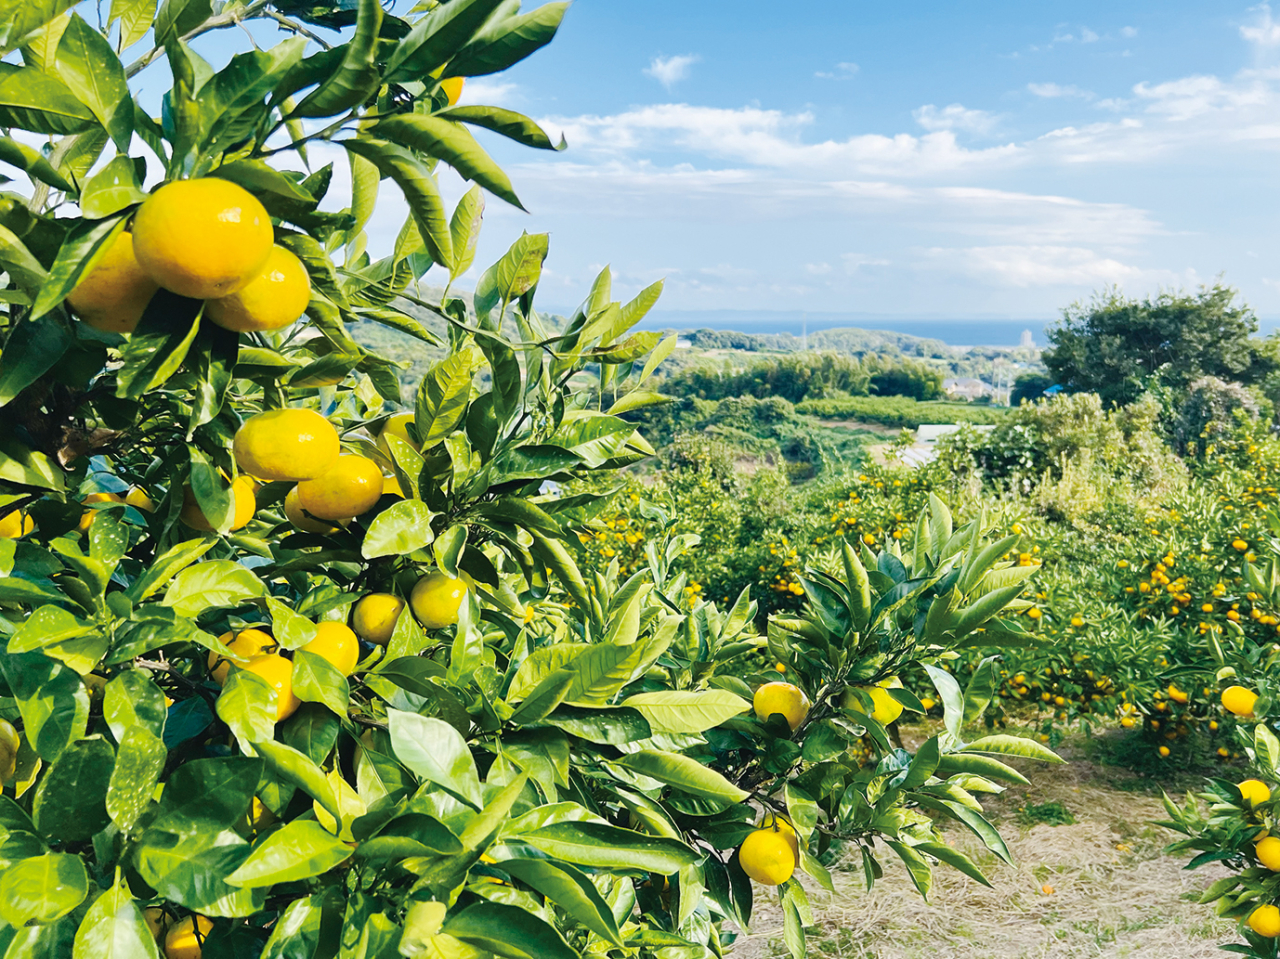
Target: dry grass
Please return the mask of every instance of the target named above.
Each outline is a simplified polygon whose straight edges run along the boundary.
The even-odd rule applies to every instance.
[[[1209,909],[1188,901],[1222,873],[1210,868],[1185,873],[1182,860],[1166,857],[1160,852],[1174,835],[1149,823],[1164,816],[1157,789],[1126,772],[1090,762],[1069,749],[1070,766],[1023,768],[1033,786],[1015,787],[988,806],[1010,845],[1015,866],[1001,864],[968,832],[952,825],[947,837],[979,863],[995,888],[989,889],[946,867],[937,868],[930,903],[922,902],[892,852],[881,857],[887,875],[867,894],[858,862],[838,862],[833,872],[837,889],[834,896],[807,882],[817,924],[809,930],[810,955],[822,959],[1117,959],[1202,959],[1222,955],[1217,944],[1237,940],[1233,924],[1216,919]],[[761,959],[787,955],[781,941],[781,915],[775,904],[759,898],[751,935],[741,937],[728,954],[735,959]],[[1028,824],[1022,806],[1059,802],[1076,817],[1073,825]]]

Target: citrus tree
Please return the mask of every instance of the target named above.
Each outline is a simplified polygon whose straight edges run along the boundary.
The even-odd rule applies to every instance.
[[[29,189],[0,196],[4,318],[0,389],[0,956],[16,957],[528,957],[720,955],[730,936],[722,922],[750,923],[755,882],[780,890],[789,948],[800,955],[810,911],[796,870],[829,885],[820,857],[840,845],[861,858],[870,884],[888,849],[927,893],[935,860],[985,881],[974,863],[940,839],[937,820],[954,819],[1007,859],[975,796],[1022,777],[996,756],[1055,757],[1026,739],[960,737],[996,688],[991,658],[963,691],[940,663],[956,649],[1027,642],[1023,629],[1000,619],[1033,571],[1003,562],[1009,538],[988,544],[982,520],[957,530],[936,498],[918,520],[912,552],[843,542],[837,566],[796,576],[808,599],[803,616],[773,620],[762,636],[746,591],[724,610],[691,594],[672,563],[697,540],[668,531],[648,542],[640,569],[581,562],[580,541],[598,527],[610,490],[559,496],[563,482],[613,474],[653,451],[621,413],[661,399],[643,384],[675,342],[632,329],[657,299],[659,286],[619,303],[604,272],[566,322],[533,308],[548,238],[525,235],[478,278],[470,301],[450,291],[471,266],[486,192],[518,205],[511,183],[468,131],[476,126],[544,150],[557,146],[533,121],[501,108],[455,105],[464,78],[503,70],[551,40],[566,6],[555,2],[527,12],[504,0],[426,1],[400,19],[370,0],[354,4],[115,2],[95,28],[72,3],[6,3],[0,82],[0,157],[30,178]],[[895,680],[908,665],[927,669],[945,709],[945,730],[909,751],[893,725],[921,703]],[[350,329],[380,323],[417,339],[433,362],[410,397],[394,363],[362,347]],[[267,19],[295,36],[213,67],[190,47],[198,35]],[[365,228],[388,179],[410,210],[389,256],[369,256]],[[129,82],[161,59],[173,75],[156,119]],[[436,183],[440,163],[475,184],[450,213]],[[333,157],[350,168],[350,194],[332,196]],[[434,268],[445,289],[424,294],[418,281]],[[332,46],[313,27],[350,27]]]

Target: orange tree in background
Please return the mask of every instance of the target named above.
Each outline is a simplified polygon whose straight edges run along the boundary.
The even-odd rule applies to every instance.
[[[939,820],[959,821],[1003,859],[1009,854],[974,797],[1022,778],[997,756],[1056,757],[1032,742],[997,736],[966,743],[962,725],[980,718],[997,684],[987,658],[964,691],[939,664],[958,648],[1027,642],[1024,630],[1000,619],[1032,571],[1002,562],[1009,538],[988,545],[981,520],[957,530],[940,500],[919,514],[911,551],[840,540],[838,572],[797,571],[808,606],[758,635],[747,591],[723,609],[690,593],[671,565],[694,537],[650,539],[643,564],[623,577],[614,561],[583,570],[570,547],[597,521],[603,494],[557,496],[547,484],[614,474],[653,450],[618,414],[661,399],[641,385],[675,342],[632,329],[658,297],[656,285],[625,304],[613,300],[606,271],[564,329],[550,330],[532,306],[548,238],[524,235],[477,280],[473,308],[447,290],[472,264],[485,191],[518,204],[510,182],[468,131],[478,126],[540,149],[555,145],[530,119],[496,107],[454,105],[463,78],[501,71],[551,40],[566,7],[483,0],[424,1],[402,19],[361,0],[351,25],[347,6],[114,1],[100,30],[66,2],[6,2],[1,22],[0,96],[0,157],[30,176],[30,190],[0,195],[4,317],[0,382],[0,956],[341,959],[717,955],[752,915],[753,880],[779,889],[789,949],[801,955],[810,912],[798,872],[830,885],[820,857],[840,841],[873,882],[890,852],[927,893],[935,860],[985,881],[975,864],[940,838]],[[360,347],[346,327],[361,320],[386,324],[444,352],[407,399],[394,364]],[[187,45],[195,35],[267,17],[300,35],[214,69]],[[945,711],[944,729],[910,753],[885,728],[921,702],[894,680],[907,667],[927,669]],[[388,257],[371,259],[364,235],[384,179],[394,182],[411,212]],[[128,80],[163,56],[174,79],[157,120],[133,97]],[[272,161],[308,166],[322,144],[350,164],[351,195],[331,197],[332,165],[293,173]],[[442,202],[433,171],[442,162],[475,184],[451,213]],[[309,52],[310,28],[292,18],[354,28],[341,44]],[[415,282],[434,266],[449,275],[440,300],[421,299]],[[436,313],[448,331],[442,344],[408,308]],[[149,36],[156,45],[125,67],[117,53]]]

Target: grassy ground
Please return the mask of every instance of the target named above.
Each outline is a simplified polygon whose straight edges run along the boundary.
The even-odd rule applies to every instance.
[[[820,959],[1118,959],[1202,959],[1222,955],[1217,945],[1236,940],[1234,923],[1223,922],[1192,900],[1221,873],[1210,867],[1185,873],[1182,860],[1163,856],[1162,849],[1175,835],[1150,823],[1164,817],[1159,783],[1090,759],[1098,753],[1077,742],[1059,750],[1070,763],[1064,766],[1023,765],[1031,787],[1013,787],[988,807],[1009,843],[1016,865],[998,863],[970,833],[953,828],[948,838],[981,864],[994,888],[989,889],[943,866],[937,869],[930,903],[921,902],[896,859],[882,857],[887,874],[870,894],[863,884],[859,862],[835,863],[835,896],[807,883],[817,924],[809,930],[810,956]],[[751,934],[741,937],[728,952],[735,959],[770,959],[787,955],[781,939],[781,916],[774,903],[759,900]],[[1196,782],[1188,775],[1185,782],[1164,783],[1172,793]]]

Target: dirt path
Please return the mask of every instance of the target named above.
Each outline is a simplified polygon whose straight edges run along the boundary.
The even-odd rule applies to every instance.
[[[1184,860],[1163,856],[1162,849],[1175,835],[1150,823],[1165,816],[1157,787],[1123,770],[1096,765],[1068,747],[1069,766],[1048,767],[1028,764],[1022,770],[1034,785],[1013,788],[987,806],[1013,851],[1014,867],[998,862],[970,833],[952,826],[948,839],[978,862],[995,887],[990,889],[944,866],[936,869],[930,903],[922,903],[896,857],[882,856],[886,877],[867,894],[858,862],[837,862],[833,871],[837,891],[834,896],[806,882],[817,923],[809,932],[810,955],[816,959],[1160,959],[1203,959],[1221,955],[1218,944],[1237,940],[1234,923],[1219,921],[1208,907],[1196,905],[1193,898],[1222,873],[1211,867],[1184,872]],[[762,959],[786,956],[776,901],[759,901],[751,935],[740,938],[728,953],[735,959]],[[1074,817],[1074,822],[1052,825],[1035,819],[1062,819],[1057,802]]]

